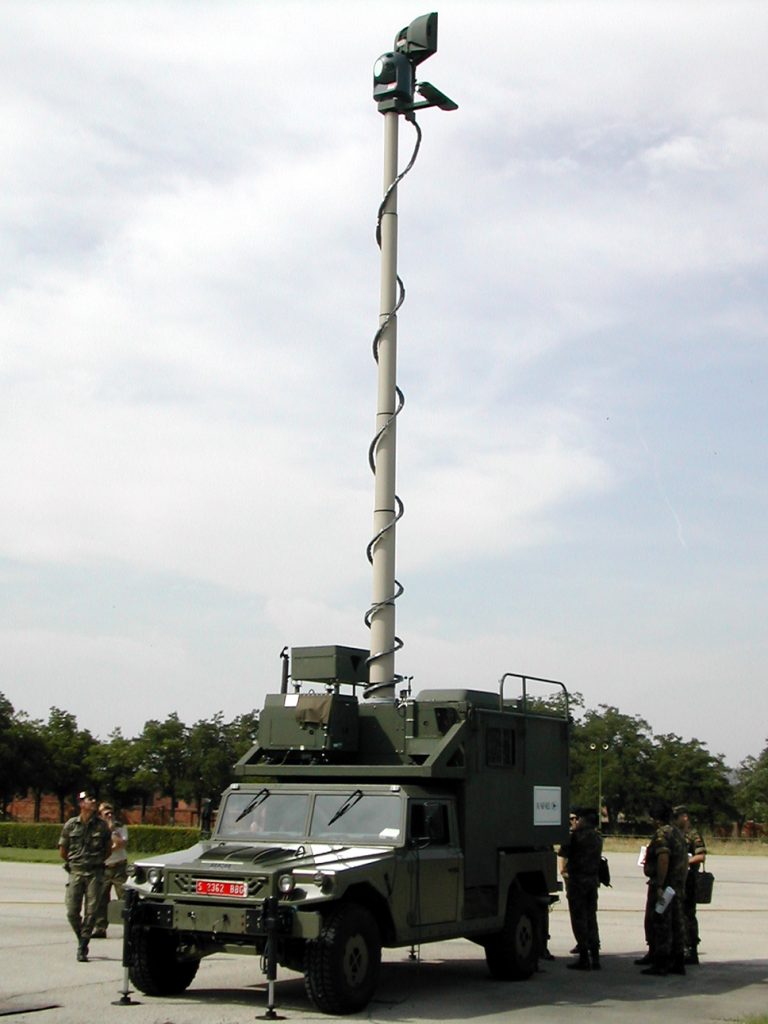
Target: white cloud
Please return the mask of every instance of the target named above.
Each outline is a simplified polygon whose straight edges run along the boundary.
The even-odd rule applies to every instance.
[[[374,419],[375,370],[369,351],[378,313],[378,254],[372,237],[380,184],[382,123],[370,96],[372,62],[414,12],[386,3],[182,4],[168,1],[151,5],[85,4],[6,3],[0,12],[3,150],[0,156],[0,460],[7,480],[0,512],[0,557],[40,573],[111,571],[190,582],[257,604],[259,620],[230,639],[232,691],[262,668],[272,674],[272,630],[281,643],[327,632],[358,637],[368,589],[364,549],[370,530],[373,491],[365,461]],[[407,513],[399,529],[399,575],[421,581],[458,565],[465,580],[499,558],[505,579],[486,577],[489,597],[509,619],[526,590],[514,567],[559,556],[561,599],[537,606],[545,621],[519,641],[526,661],[556,628],[561,638],[542,653],[545,674],[557,675],[579,638],[567,599],[584,557],[620,606],[623,581],[638,575],[639,600],[654,606],[653,558],[676,538],[634,434],[635,416],[641,413],[649,448],[676,469],[669,499],[685,524],[689,556],[702,551],[698,538],[739,535],[763,552],[754,524],[766,502],[759,469],[764,414],[750,398],[764,378],[768,94],[762,40],[767,14],[760,4],[448,3],[441,8],[440,49],[423,74],[461,104],[458,113],[424,112],[420,160],[400,189],[400,266],[409,294],[400,318],[400,381],[409,400],[399,426],[400,486]],[[29,640],[32,597],[10,619],[7,651],[31,690],[48,691],[50,662],[83,663],[84,693],[105,670],[120,678],[167,676],[169,693],[183,692],[183,676],[204,686],[213,665],[195,656],[197,639],[176,622],[154,661],[132,645],[135,620],[111,631],[94,621],[68,632],[47,620]],[[425,672],[472,665],[478,644],[507,668],[505,638],[470,616],[460,646],[446,650],[425,631],[408,653]],[[717,618],[735,623],[753,591],[732,584],[732,602],[702,621],[702,644]],[[658,658],[624,637],[631,654],[671,669],[688,655],[670,637]],[[709,547],[725,592],[743,554]],[[402,617],[426,622],[429,605],[415,586],[403,603]],[[610,690],[622,656],[601,650],[603,692]],[[703,455],[705,438],[719,443],[718,488]],[[400,154],[410,154],[413,130],[403,124]]]

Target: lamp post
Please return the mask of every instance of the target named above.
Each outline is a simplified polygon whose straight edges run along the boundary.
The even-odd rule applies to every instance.
[[[597,811],[598,817],[598,828],[602,823],[602,759],[603,753],[609,749],[609,745],[607,742],[601,743],[596,743],[592,742],[589,749],[597,753],[598,763]]]

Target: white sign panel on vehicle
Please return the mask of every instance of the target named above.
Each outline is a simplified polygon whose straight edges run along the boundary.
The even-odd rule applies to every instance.
[[[533,818],[534,825],[550,826],[554,825],[559,826],[562,822],[562,800],[561,787],[547,786],[535,786],[533,792],[534,799]]]

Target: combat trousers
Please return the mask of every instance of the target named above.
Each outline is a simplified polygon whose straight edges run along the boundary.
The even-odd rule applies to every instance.
[[[683,956],[687,947],[687,931],[685,897],[685,884],[681,886],[675,886],[676,896],[673,901],[673,954],[676,956]]]
[[[580,886],[571,881],[568,886],[567,894],[571,923],[574,936],[579,952],[584,954],[590,952],[596,954],[600,947],[599,934],[597,920],[598,890],[597,886],[591,885]]]
[[[123,860],[113,865],[105,865],[102,888],[95,915],[94,926],[94,931],[106,931],[108,924],[108,905],[110,901],[110,890],[114,886],[116,899],[122,899],[124,886],[127,876],[127,860]]]
[[[656,888],[652,885],[648,885],[645,915],[645,932],[651,956],[658,963],[667,964],[673,959],[683,957],[685,949],[685,921],[683,901],[684,893],[682,889],[675,888],[676,895],[663,913],[659,914],[655,912],[656,896]]]
[[[65,902],[68,921],[79,940],[87,944],[94,929],[95,915],[103,884],[103,868],[85,871],[73,867],[70,872],[66,888]]]
[[[697,913],[697,907],[695,890],[696,872],[690,869],[686,880],[684,906],[686,934],[686,946],[695,954],[700,940]]]

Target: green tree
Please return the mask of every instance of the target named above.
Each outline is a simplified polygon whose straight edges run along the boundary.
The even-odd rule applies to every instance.
[[[143,741],[141,737],[133,741],[136,745],[138,754],[139,765],[131,780],[131,786],[140,804],[140,819],[142,824],[146,822],[147,808],[157,789],[157,778],[143,754],[144,746]]]
[[[644,817],[649,801],[655,793],[655,776],[651,727],[643,718],[623,714],[615,706],[599,705],[598,710],[587,710],[581,721],[575,723],[572,734],[571,757],[571,797],[574,804],[596,807],[599,787],[610,824],[614,823],[621,813],[629,820]]]
[[[712,755],[697,738],[685,741],[675,733],[655,737],[654,750],[654,764],[659,795],[671,804],[686,803],[693,819],[712,828],[720,821],[733,820],[736,814],[733,791],[722,755]]]
[[[218,712],[212,718],[199,720],[189,730],[189,760],[188,773],[183,792],[185,798],[196,805],[199,815],[203,798],[208,797],[215,803],[219,794],[231,780],[235,757],[230,729],[224,722],[222,712]]]
[[[48,720],[41,730],[48,752],[48,768],[49,772],[48,789],[58,797],[60,810],[60,820],[64,822],[66,801],[69,797],[77,807],[76,793],[84,787],[94,785],[95,781],[92,776],[88,758],[88,754],[95,741],[90,732],[78,728],[75,716],[56,707],[51,707]]]
[[[43,721],[30,719],[25,712],[16,715],[15,724],[17,752],[16,757],[17,768],[22,784],[19,788],[20,794],[32,790],[34,798],[34,821],[38,823],[40,819],[42,798],[49,786],[51,777],[51,764]]]
[[[17,796],[25,796],[31,787],[35,797],[34,820],[39,822],[41,797],[49,783],[50,771],[47,747],[42,731],[42,722],[30,719],[24,711],[16,713],[7,698],[0,694],[0,817],[6,817],[8,804]]]
[[[15,729],[15,710],[11,702],[6,698],[4,694],[0,693],[0,817],[6,817],[8,806],[14,798],[19,782],[17,768],[17,739]]]
[[[234,763],[253,745],[258,729],[258,713],[254,711],[237,717],[231,723],[224,723],[223,712],[218,712],[211,718],[200,720],[192,726],[189,732],[189,744],[190,760],[187,779],[183,788],[182,796],[196,804],[199,814],[204,797],[211,799],[214,806],[218,804],[220,794],[232,780]]]
[[[165,721],[147,720],[140,738],[140,768],[134,778],[146,778],[146,772],[154,779],[155,788],[171,799],[170,823],[175,824],[176,810],[182,789],[189,776],[190,753],[189,748],[189,730],[174,712],[167,717]]]
[[[734,789],[734,801],[740,815],[740,825],[746,820],[762,822],[768,821],[768,744],[760,755],[747,757],[739,766],[736,773],[736,781]]]
[[[137,782],[137,775],[140,771],[142,755],[141,746],[137,740],[124,737],[119,726],[110,733],[107,741],[95,743],[88,755],[89,768],[102,798],[107,797],[119,808],[129,806],[142,798],[142,787]]]
[[[227,727],[233,752],[234,762],[247,753],[256,742],[259,724],[259,713],[256,709],[238,716]]]

